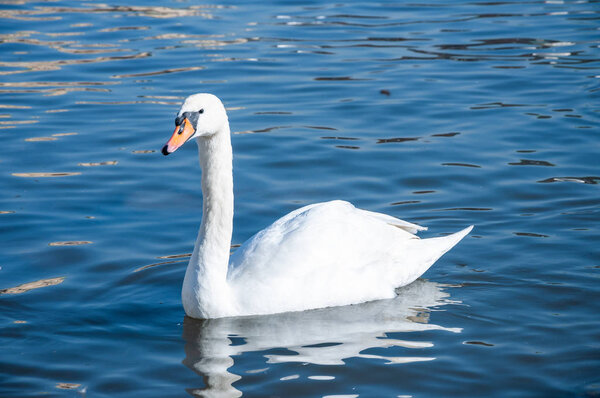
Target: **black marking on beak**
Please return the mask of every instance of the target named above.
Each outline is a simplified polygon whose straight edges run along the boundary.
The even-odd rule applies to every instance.
[[[161,151],[164,156],[166,156],[170,154],[170,152],[168,152],[168,145],[164,145],[164,146]]]
[[[175,125],[177,126],[181,126],[180,128],[179,135],[183,131],[183,127],[184,121],[187,118],[191,125],[194,129],[195,131],[198,121],[199,117],[199,113],[197,112],[184,112],[183,114],[179,115],[175,118]]]

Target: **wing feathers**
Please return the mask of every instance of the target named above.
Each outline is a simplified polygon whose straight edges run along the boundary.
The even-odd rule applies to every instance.
[[[427,230],[427,227],[420,226],[385,214],[368,211],[367,210],[357,209],[364,214],[374,218],[382,221],[386,223],[404,230],[412,234],[416,234],[418,231],[422,231]]]

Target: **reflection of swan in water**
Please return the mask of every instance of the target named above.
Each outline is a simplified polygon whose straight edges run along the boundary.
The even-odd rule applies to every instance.
[[[227,371],[234,363],[233,357],[248,352],[269,350],[275,348],[286,348],[298,355],[266,355],[266,363],[303,362],[321,365],[342,365],[347,358],[358,357],[384,360],[388,363],[403,363],[436,359],[419,350],[433,346],[432,342],[401,340],[387,337],[385,333],[398,332],[410,332],[430,330],[441,330],[458,333],[461,328],[449,328],[429,323],[429,308],[450,303],[449,294],[442,291],[439,284],[422,280],[418,280],[412,284],[401,289],[395,299],[376,301],[350,306],[328,308],[302,312],[283,313],[274,315],[196,320],[186,317],[184,321],[184,333],[186,358],[184,364],[205,378],[206,388],[201,391],[195,390],[193,395],[206,396],[241,396],[240,392],[231,385],[242,377]],[[365,349],[376,347],[384,348],[394,346],[416,349],[413,357],[392,357],[362,354]],[[235,346],[230,338],[237,338]]]

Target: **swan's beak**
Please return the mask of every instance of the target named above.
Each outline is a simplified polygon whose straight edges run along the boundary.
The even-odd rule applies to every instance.
[[[194,135],[195,129],[186,117],[181,125],[177,125],[172,136],[171,137],[162,149],[162,154],[166,156],[167,155],[175,151],[180,147],[188,140]]]

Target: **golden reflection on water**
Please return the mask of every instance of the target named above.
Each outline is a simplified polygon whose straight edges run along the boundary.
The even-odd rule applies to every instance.
[[[32,107],[30,106],[18,105],[0,104],[0,108],[13,109],[29,109]]]
[[[60,389],[64,389],[68,390],[75,389],[81,386],[81,384],[73,383],[67,383],[61,382],[56,384],[56,388]]]
[[[11,124],[9,125],[24,124],[34,124],[40,122],[37,120],[23,120],[15,121],[17,120],[12,120],[10,121],[0,121],[0,125],[4,125]]]
[[[5,294],[19,294],[24,293],[31,290],[43,287],[57,285],[64,281],[65,277],[59,277],[55,278],[44,279],[19,285],[15,287],[0,290],[0,295]]]
[[[156,258],[163,259],[171,259],[184,258],[188,258],[193,254],[189,253],[186,253],[182,254],[172,255],[160,256]]]
[[[77,36],[85,34],[82,32],[56,32],[54,33],[45,33],[45,35],[52,37],[56,37],[73,36]]]
[[[87,8],[81,7],[53,7],[49,6],[37,7],[33,9],[14,9],[0,10],[0,18],[3,18],[28,21],[40,21],[59,20],[63,18],[59,16],[43,16],[47,14],[68,14],[111,13],[128,13],[141,16],[164,19],[182,17],[200,17],[208,19],[212,19],[214,15],[203,10],[211,8],[219,9],[224,8],[235,8],[231,6],[207,5],[199,5],[182,8],[176,8],[160,6],[111,6],[104,4],[86,4]],[[7,3],[10,4],[24,4],[22,3]]]
[[[105,28],[100,30],[100,32],[111,32],[129,30],[149,30],[150,28],[151,27],[143,26],[121,26],[123,27]]]
[[[144,104],[151,104],[166,105],[171,106],[181,104],[178,102],[156,101],[76,101],[75,104],[109,105],[121,105]]]
[[[133,271],[134,273],[150,268],[161,265],[176,263],[184,261],[185,260],[174,260],[170,261],[167,261],[150,264],[143,266],[138,268]]]
[[[33,172],[29,173],[12,173],[13,176],[19,177],[32,178],[55,177],[59,177],[79,175],[82,174],[79,172]]]
[[[102,162],[98,162],[82,163],[78,163],[79,166],[90,167],[108,165],[114,165],[118,164],[118,161],[106,161]]]
[[[55,137],[68,136],[77,135],[80,133],[74,132],[70,132],[68,133],[59,133],[53,134],[51,135]]]
[[[183,101],[184,97],[182,96],[171,96],[159,95],[161,96],[155,95],[140,95],[139,98],[146,98],[159,99],[174,100]]]
[[[132,55],[112,56],[108,56],[83,59],[69,59],[49,61],[35,61],[25,62],[21,61],[5,62],[0,62],[0,67],[13,68],[22,68],[19,70],[12,70],[0,71],[0,75],[6,75],[37,71],[51,71],[60,70],[63,66],[105,62],[116,60],[123,60],[144,58],[152,56],[150,52],[140,52]]]
[[[124,51],[131,51],[133,50],[120,49],[113,44],[90,44],[82,45],[73,40],[46,41],[35,38],[31,38],[31,35],[41,35],[42,33],[35,31],[17,31],[19,32],[5,34],[1,34],[0,37],[5,43],[16,43],[37,46],[44,46],[63,53],[73,54],[88,53],[100,53]],[[43,33],[43,35],[50,37],[76,36],[83,35],[83,32],[63,32],[61,33]],[[93,50],[81,50],[80,47],[87,47],[96,48]],[[18,52],[18,54],[28,54],[28,52]]]
[[[57,242],[52,242],[47,245],[52,246],[68,246],[81,245],[90,244],[94,242],[88,241],[59,241]]]
[[[75,87],[73,88],[47,89],[29,90],[0,90],[0,93],[4,94],[9,93],[9,94],[14,93],[20,94],[23,93],[41,93],[45,96],[56,96],[68,94],[70,92],[79,92],[83,91],[96,92],[110,92],[110,89],[99,89],[83,87]]]
[[[111,77],[116,78],[142,77],[153,76],[172,73],[192,71],[206,69],[201,66],[193,66],[195,67],[174,68],[151,72],[139,73],[130,74],[114,75]]]
[[[184,44],[192,44],[197,47],[206,48],[215,48],[229,45],[238,44],[245,44],[251,40],[244,38],[234,38],[236,39],[226,40],[203,39],[199,40],[185,40],[181,42]]]
[[[84,82],[76,81],[29,81],[25,82],[0,82],[0,87],[24,87],[28,88],[47,87],[63,87],[86,86],[92,86],[111,85],[118,84],[118,82],[90,82],[82,81]]]
[[[30,142],[49,141],[53,141],[58,139],[55,137],[33,137],[31,138],[27,138],[24,140]]]
[[[191,257],[191,253],[184,253],[186,254],[181,254],[161,256],[160,256],[156,258],[163,259],[171,259],[171,261],[166,261],[149,264],[138,268],[133,271],[134,273],[137,272],[150,268],[162,265],[168,264],[177,263],[187,260],[187,258]]]

